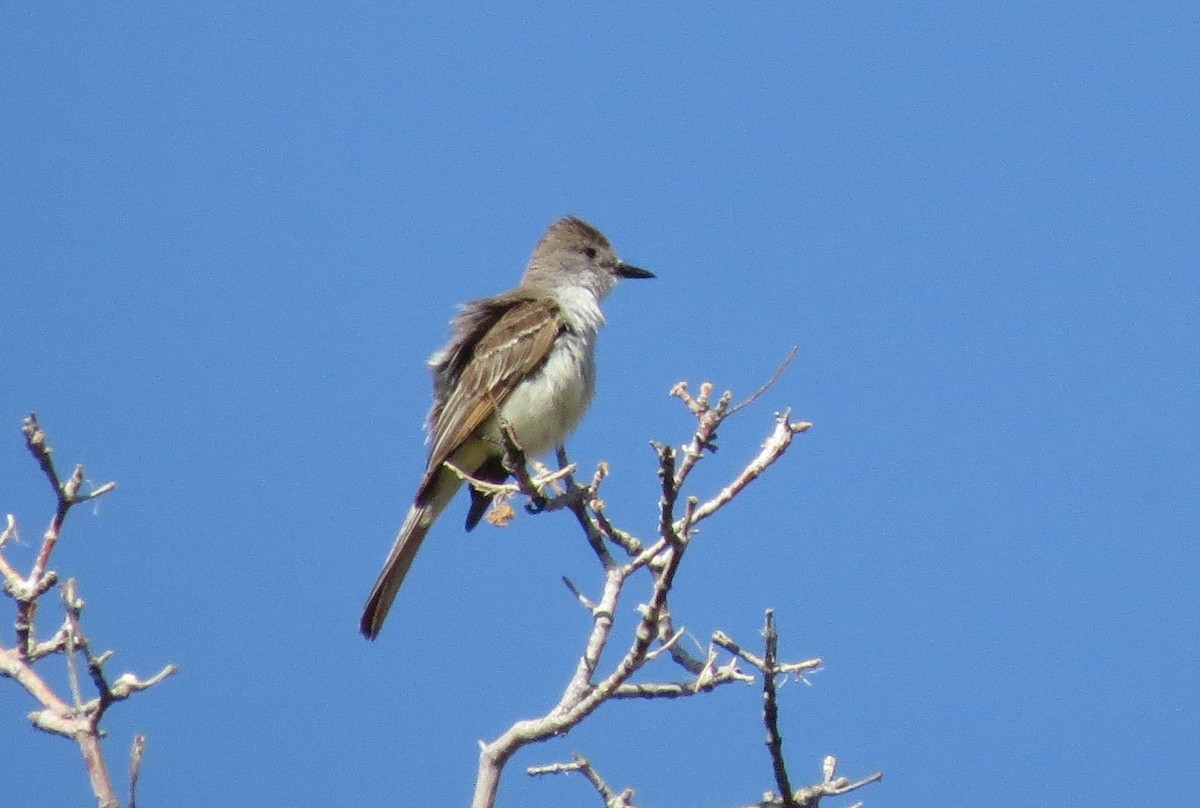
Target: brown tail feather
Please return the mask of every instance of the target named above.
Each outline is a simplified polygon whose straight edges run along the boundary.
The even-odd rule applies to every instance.
[[[449,502],[461,484],[460,479],[447,469],[442,469],[434,486],[424,503],[412,505],[367,600],[360,622],[360,632],[368,639],[375,639],[379,633],[400,587],[403,582],[427,532]]]
[[[410,510],[408,516],[393,545],[382,570],[375,583],[367,600],[360,622],[360,631],[368,639],[376,639],[400,587],[432,522],[427,516],[428,506],[414,506]]]

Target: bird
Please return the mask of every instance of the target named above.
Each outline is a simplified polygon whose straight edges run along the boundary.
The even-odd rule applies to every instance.
[[[378,636],[394,600],[427,533],[463,483],[451,466],[483,482],[504,483],[509,477],[500,425],[507,424],[524,453],[533,458],[563,444],[585,413],[595,392],[597,334],[605,320],[599,306],[620,280],[655,278],[654,273],[622,261],[601,231],[578,217],[568,216],[551,223],[535,247],[518,286],[493,297],[464,302],[451,322],[450,341],[430,357],[434,399],[426,420],[429,448],[428,458],[412,504],[367,599],[360,622],[360,632],[371,641]],[[488,507],[493,495],[471,488],[466,530],[474,529]]]

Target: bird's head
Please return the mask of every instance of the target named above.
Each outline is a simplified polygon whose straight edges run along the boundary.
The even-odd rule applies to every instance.
[[[522,283],[544,288],[581,287],[591,292],[597,300],[602,300],[621,279],[654,278],[654,273],[628,264],[620,259],[604,235],[592,225],[573,215],[558,220],[549,226],[535,248]]]

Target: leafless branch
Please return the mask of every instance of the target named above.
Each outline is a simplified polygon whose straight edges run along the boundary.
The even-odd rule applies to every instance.
[[[720,397],[715,407],[709,407],[713,385],[708,382],[702,383],[699,396],[692,399],[686,382],[681,381],[672,388],[671,395],[679,398],[697,418],[698,424],[691,441],[683,447],[683,460],[677,469],[675,482],[677,488],[683,485],[696,463],[703,457],[705,451],[713,452],[717,450],[717,428],[726,416],[732,393],[727,391]]]
[[[821,799],[827,796],[839,796],[850,793],[881,780],[884,774],[878,771],[858,780],[852,781],[845,777],[836,776],[837,759],[828,755],[823,762],[822,781],[799,789],[791,793],[791,804],[800,808],[817,808]],[[781,808],[785,804],[777,795],[769,794],[765,800],[758,804],[759,808]],[[857,808],[863,804],[860,802],[850,808]]]
[[[10,514],[0,540],[0,568],[4,592],[16,602],[15,643],[10,647],[0,643],[0,677],[14,679],[41,707],[28,715],[35,728],[71,739],[79,746],[97,803],[102,808],[117,808],[118,802],[101,749],[100,720],[111,705],[160,682],[175,672],[175,665],[169,665],[150,679],[142,680],[127,672],[110,683],[104,668],[113,652],[95,654],[80,624],[84,603],[77,593],[76,581],[68,579],[61,592],[67,618],[49,639],[38,641],[35,623],[38,600],[58,582],[58,576],[48,566],[71,507],[106,494],[117,486],[112,481],[87,492],[81,492],[86,473],[80,464],[64,482],[55,467],[52,450],[35,415],[31,414],[22,425],[27,447],[55,491],[56,508],[28,575],[22,577],[4,556],[4,543],[16,534],[16,520]],[[51,688],[33,665],[53,654],[64,654],[73,703],[68,703]],[[75,655],[82,655],[90,680],[99,695],[85,702]]]
[[[732,415],[754,403],[780,379],[798,352],[798,346],[793,346],[771,377],[765,382],[750,396],[728,410],[728,415]]]
[[[633,789],[626,789],[619,793],[614,791],[603,779],[587,759],[575,753],[570,762],[556,763],[526,768],[527,773],[532,776],[577,772],[586,777],[596,790],[604,802],[605,808],[635,808],[632,802]]]
[[[794,435],[807,431],[812,425],[808,422],[789,422],[790,410],[776,416],[776,426],[763,445],[758,455],[747,464],[733,481],[727,485],[716,495],[696,508],[690,515],[689,528],[712,515],[730,502],[786,452]],[[685,526],[681,522],[676,529],[681,529]]]
[[[136,792],[145,750],[146,736],[142,734],[135,734],[131,749],[130,766],[130,797],[129,802],[130,808],[136,808],[137,804]]]
[[[503,767],[520,748],[558,736],[570,730],[608,699],[677,698],[708,692],[730,682],[754,682],[754,677],[737,669],[737,655],[762,669],[763,659],[738,653],[725,664],[717,664],[717,640],[702,661],[683,648],[684,629],[675,629],[668,603],[671,589],[691,541],[693,525],[719,511],[785,453],[794,435],[809,428],[809,423],[790,423],[788,412],[778,417],[760,452],[716,495],[704,501],[693,495],[685,496],[683,516],[677,515],[677,504],[691,469],[716,446],[716,430],[725,418],[758,398],[778,378],[794,354],[794,349],[772,378],[750,398],[731,409],[732,393],[727,391],[713,401],[713,385],[704,382],[695,398],[683,382],[671,390],[698,420],[692,440],[680,450],[655,442],[661,490],[655,539],[648,543],[611,524],[598,491],[609,470],[600,463],[588,487],[576,483],[564,451],[557,456],[562,472],[553,479],[567,487],[557,498],[566,502],[601,563],[604,579],[599,598],[586,597],[573,582],[565,581],[574,598],[588,610],[593,620],[575,671],[556,705],[542,717],[518,721],[493,741],[480,743],[480,759],[473,808],[493,808]],[[641,580],[648,575],[649,590],[627,650],[604,675],[599,669],[603,653],[612,640],[613,618],[630,581]],[[504,430],[509,465],[518,481],[511,487],[531,497],[538,509],[549,509],[543,493],[544,481],[529,473],[514,435]],[[678,682],[632,682],[631,677],[649,663],[666,654],[694,678]],[[570,763],[538,768],[537,773],[594,770],[579,756]],[[819,661],[788,664],[789,672],[807,670],[820,665]],[[621,549],[627,560],[618,563],[608,549],[610,545]],[[611,790],[601,793],[607,804],[624,805],[628,802],[611,803]]]
[[[782,749],[782,737],[778,729],[778,710],[776,690],[778,635],[774,625],[774,609],[768,609],[765,613],[763,675],[764,723],[766,727],[766,743],[771,759],[774,776],[784,803],[785,808],[794,808],[791,785]]]
[[[777,676],[790,674],[799,676],[820,666],[821,661],[817,659],[794,663],[778,663],[778,635],[775,626],[773,609],[766,609],[763,632],[764,650],[762,657],[749,652],[721,631],[714,634],[714,643],[759,669],[762,675],[763,687],[763,719],[766,730],[765,744],[771,761],[772,771],[778,791],[768,791],[755,808],[816,808],[822,797],[848,793],[881,779],[883,773],[877,772],[853,783],[845,777],[836,777],[837,758],[827,755],[822,764],[822,779],[819,783],[793,790],[783,751],[782,737],[778,727],[778,700],[776,682]]]
[[[739,670],[735,661],[731,660],[722,666],[708,665],[701,669],[694,680],[689,682],[668,682],[628,683],[621,686],[613,695],[614,699],[681,698],[709,692],[723,685],[735,682],[746,684],[753,684],[756,678]]]

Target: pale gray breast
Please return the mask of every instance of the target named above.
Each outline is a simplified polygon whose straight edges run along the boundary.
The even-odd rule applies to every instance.
[[[579,422],[593,398],[595,386],[594,340],[566,329],[561,333],[539,371],[516,387],[501,408],[502,416],[511,423],[522,446],[529,455],[541,455],[562,443]]]

